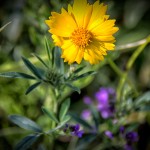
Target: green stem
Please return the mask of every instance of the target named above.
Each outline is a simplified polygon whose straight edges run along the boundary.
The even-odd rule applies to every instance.
[[[113,62],[111,58],[109,58],[107,59],[109,64],[118,76],[120,76],[121,79],[122,77],[125,78],[126,75],[125,74],[114,62],[114,60]],[[133,90],[136,96],[138,93],[136,89],[135,86],[134,87],[132,83],[128,78],[127,81],[130,86]],[[124,79],[122,79],[120,85],[121,87],[122,85],[124,81],[123,82]],[[120,92],[121,91],[117,92],[120,93]],[[125,77],[123,77],[123,76],[124,76]],[[120,90],[120,87],[119,88]]]
[[[115,50],[117,51],[121,51],[129,49],[138,47],[138,46],[142,45],[146,42],[147,38],[145,38],[143,39],[135,42],[124,44],[125,45],[120,45],[116,46]]]
[[[145,48],[150,41],[150,36],[148,36],[147,39],[144,44],[143,44],[135,50],[135,51],[129,59],[127,63],[126,68],[127,69],[126,72],[125,71],[121,78],[117,89],[117,100],[121,100],[121,97],[124,85],[127,79],[127,78],[129,71],[133,65],[135,61],[140,54]]]
[[[143,44],[137,48],[137,49],[130,58],[128,62],[127,63],[126,69],[129,70],[130,70],[133,65],[133,64],[142,51],[144,50],[148,43],[150,43],[150,36],[148,36],[147,39],[144,44]]]
[[[122,76],[123,74],[123,70],[122,72],[114,62],[113,60],[112,62],[112,59],[108,57],[107,59],[109,64],[116,73],[117,75]]]

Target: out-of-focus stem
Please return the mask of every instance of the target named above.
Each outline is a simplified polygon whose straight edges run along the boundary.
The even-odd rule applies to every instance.
[[[115,50],[118,51],[120,51],[129,49],[137,47],[144,44],[145,42],[146,44],[147,38],[144,39],[140,40],[135,42],[129,43],[122,45],[120,45],[116,46]]]
[[[144,43],[139,47],[137,49],[130,58],[128,62],[127,61],[126,69],[129,70],[130,70],[133,64],[137,58],[147,45],[149,42],[150,44],[150,36],[148,36],[145,42],[146,43]]]
[[[3,29],[4,31],[4,27],[5,28],[12,22],[9,22],[0,28],[0,32],[2,32]]]
[[[149,35],[145,41],[145,43],[144,43],[136,49],[132,55],[129,59],[126,66],[126,70],[123,74],[120,80],[117,90],[117,99],[120,100],[121,100],[122,91],[125,83],[127,79],[128,73],[133,65],[135,61],[142,51],[144,50],[148,43],[150,43],[150,37]]]

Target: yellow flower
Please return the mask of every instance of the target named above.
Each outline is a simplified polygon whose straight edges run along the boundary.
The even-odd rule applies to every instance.
[[[88,60],[91,64],[95,64],[104,59],[103,55],[107,55],[107,50],[114,50],[114,46],[115,39],[113,36],[114,33],[118,31],[118,27],[114,27],[115,23],[115,20],[108,20],[109,16],[110,15],[106,15],[107,6],[104,6],[103,3],[101,4],[97,1],[92,5],[88,4],[86,0],[74,0],[74,2],[73,6],[69,5],[68,6],[68,11],[67,11],[63,8],[61,9],[61,13],[52,12],[50,17],[49,20],[46,20],[46,24],[48,25],[50,29],[49,31],[52,35],[55,45],[61,47],[62,51],[62,56],[60,57],[64,58],[64,61],[69,63],[70,64],[76,62],[79,64],[81,63],[82,59]]]

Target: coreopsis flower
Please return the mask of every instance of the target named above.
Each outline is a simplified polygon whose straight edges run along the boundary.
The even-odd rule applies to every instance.
[[[114,50],[115,45],[113,43],[115,42],[115,38],[112,35],[118,31],[118,27],[114,27],[115,23],[115,19],[109,19],[109,15],[106,15],[107,6],[104,6],[104,4],[99,4],[98,0],[92,5],[88,4],[86,0],[74,0],[74,2],[73,6],[69,5],[68,4],[68,8],[67,12],[64,8],[61,9],[61,13],[52,12],[50,17],[49,20],[46,20],[46,24],[48,25],[50,29],[49,31],[52,35],[55,45],[61,47],[62,51],[62,56],[60,57],[64,58],[64,61],[69,63],[70,64],[76,62],[79,64],[81,63],[82,59],[89,61],[91,64],[95,64],[104,59],[104,56],[107,55],[107,51],[110,50]]]

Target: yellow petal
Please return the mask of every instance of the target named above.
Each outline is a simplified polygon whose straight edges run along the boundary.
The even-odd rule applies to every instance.
[[[56,13],[52,13],[52,17],[50,17],[50,21],[46,21],[46,24],[50,27],[50,31],[51,33],[56,35],[59,36],[65,37],[69,37],[74,30],[74,28],[75,30],[77,26],[73,18],[70,14],[65,11],[67,10],[62,9],[62,13],[60,14]]]
[[[63,52],[61,57],[64,58],[64,61],[69,63],[70,64],[76,61],[77,61],[78,63],[82,61],[76,58],[78,58],[78,53],[80,55],[79,49],[74,45],[73,45],[71,40],[65,40],[63,46],[62,45]]]
[[[52,38],[53,39],[55,44],[57,45],[55,46],[61,46],[63,43],[63,38],[55,35],[53,33]]]
[[[86,50],[84,54],[84,59],[90,62],[90,64],[97,64],[99,61],[104,59],[103,55],[106,55],[106,50],[104,51],[100,49],[100,44],[98,45],[99,47],[95,46],[95,44],[92,45],[92,43]]]
[[[75,61],[79,64],[80,64],[84,55],[84,50],[82,49],[78,49],[78,53],[75,59]]]
[[[115,38],[111,35],[102,36],[104,35],[100,36],[96,36],[95,38],[100,41],[103,42],[115,41],[114,40]]]
[[[98,58],[97,54],[92,50],[94,49],[90,49],[86,50],[86,52],[84,54],[84,59],[90,62],[90,64],[97,64],[101,58],[102,60],[103,58],[103,56],[99,56]]]
[[[107,6],[104,6],[102,2],[102,4],[98,4],[100,3],[97,1],[93,4],[93,9],[91,17],[88,28],[90,30],[100,24],[104,19],[104,18],[107,19],[108,17],[109,16],[105,16],[106,10],[107,10]]]
[[[113,43],[104,43],[106,49],[109,50],[114,50],[115,46]]]
[[[107,35],[107,31],[108,32],[112,31],[111,35],[114,31],[115,32],[119,29],[117,28],[113,28],[114,24],[115,24],[115,20],[108,20],[106,21],[105,21],[92,29],[91,32],[95,34],[93,35]]]
[[[83,25],[84,28],[88,28],[87,27],[90,21],[93,9],[92,5],[89,5],[88,3],[87,8],[85,11],[85,13]]]
[[[73,11],[72,11],[78,26],[78,27],[82,27],[84,22],[84,18],[87,8],[87,0],[74,0],[73,9]]]

